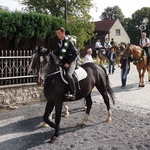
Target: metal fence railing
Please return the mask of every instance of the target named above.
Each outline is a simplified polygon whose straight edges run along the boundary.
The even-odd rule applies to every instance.
[[[28,67],[30,62],[31,56],[33,52],[33,50],[0,50],[0,86],[6,85],[21,84],[27,83],[31,83],[35,82],[36,78],[36,77],[32,75],[28,75],[27,72]]]

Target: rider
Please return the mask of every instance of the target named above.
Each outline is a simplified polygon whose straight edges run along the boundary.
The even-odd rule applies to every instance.
[[[76,91],[76,87],[75,82],[72,76],[74,72],[76,65],[76,61],[78,53],[78,51],[71,40],[70,41],[70,37],[66,36],[65,31],[66,30],[62,27],[61,27],[56,30],[56,34],[59,40],[58,43],[57,48],[55,52],[55,55],[58,56],[62,65],[65,69],[66,70],[67,78],[69,85],[70,89],[70,93],[66,93],[65,95],[67,99],[75,100]]]
[[[144,49],[146,52],[149,62],[150,65],[150,41],[148,37],[146,37],[146,33],[144,31],[141,36],[143,37],[141,38],[139,43],[140,47]]]
[[[105,38],[104,46],[105,50],[106,57],[108,54],[109,50],[111,46],[111,45],[108,38]]]

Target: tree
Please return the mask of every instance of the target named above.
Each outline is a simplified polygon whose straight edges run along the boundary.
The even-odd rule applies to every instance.
[[[91,2],[91,0],[81,0],[83,1],[75,0],[33,0],[18,0],[21,4],[26,5],[25,11],[35,11],[40,13],[44,13],[58,17],[63,18],[65,18],[65,8],[67,11],[67,15],[66,19],[67,23],[67,29],[69,29],[71,33],[77,36],[78,43],[78,47],[81,48],[83,48],[85,42],[92,38],[94,36],[93,31],[94,33],[94,24],[90,22],[92,17],[89,15],[90,11],[90,10],[93,6]]]
[[[132,18],[130,22],[130,28],[131,26],[130,30],[129,28],[130,34],[131,43],[136,44],[138,45],[139,43],[139,41],[141,37],[141,32],[140,28],[139,28],[142,23],[142,22],[144,18],[148,18],[149,20],[149,21],[146,26],[147,30],[143,31],[148,33],[146,34],[150,36],[150,33],[148,32],[150,28],[150,7],[144,7],[136,11],[132,14]]]
[[[88,41],[90,40],[88,39],[92,39],[90,38],[95,36],[94,32],[93,32],[95,28],[94,23],[90,22],[89,21],[88,16],[86,17],[70,17],[69,19],[70,29],[69,29],[72,35],[76,35],[77,37],[78,48],[81,49],[79,48],[84,48],[84,43]]]
[[[112,7],[107,7],[106,10],[105,8],[103,13],[102,11],[102,16],[101,14],[100,19],[104,20],[109,19],[119,19],[121,23],[125,17],[121,10],[122,9],[118,6],[114,6]]]

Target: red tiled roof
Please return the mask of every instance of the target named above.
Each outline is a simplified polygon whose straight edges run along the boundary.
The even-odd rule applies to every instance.
[[[108,20],[98,21],[94,22],[95,26],[95,31],[109,31],[113,25],[116,21],[116,19],[110,19],[112,20]]]

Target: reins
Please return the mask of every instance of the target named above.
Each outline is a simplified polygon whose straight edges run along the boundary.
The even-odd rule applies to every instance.
[[[45,79],[50,76],[56,75],[56,74],[60,73],[60,69],[59,71],[56,71],[56,72],[45,75]]]

